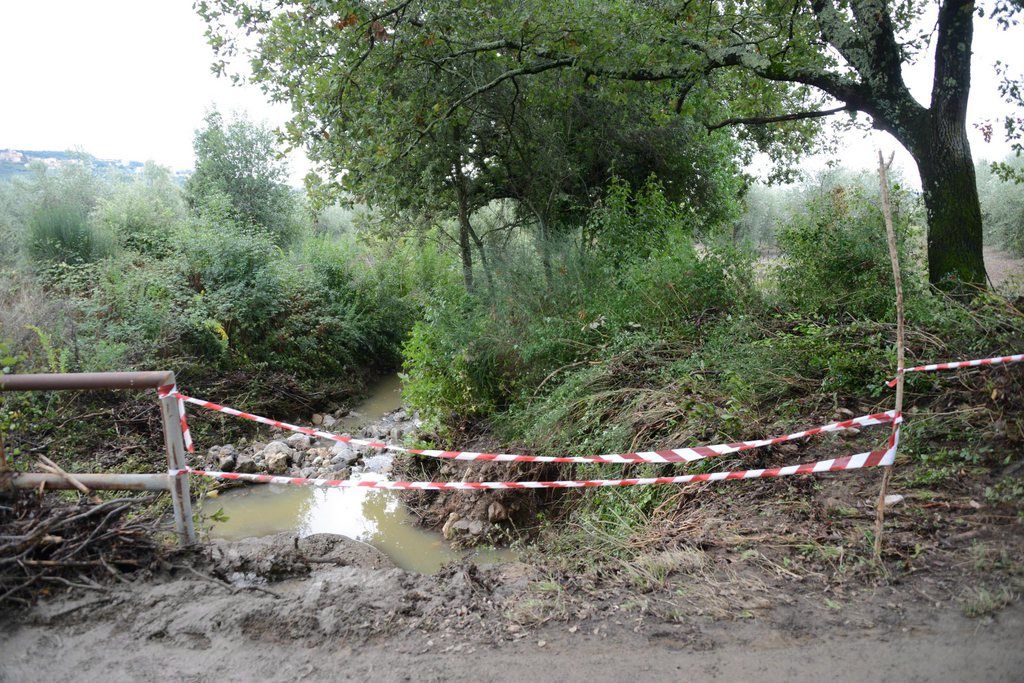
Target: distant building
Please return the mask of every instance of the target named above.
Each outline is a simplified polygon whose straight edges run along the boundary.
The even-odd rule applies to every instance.
[[[0,163],[23,164],[27,162],[26,156],[21,151],[10,149],[3,150],[0,150]]]

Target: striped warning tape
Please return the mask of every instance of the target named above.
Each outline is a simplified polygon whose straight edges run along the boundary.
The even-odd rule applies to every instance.
[[[167,472],[171,476],[193,475],[223,480],[237,480],[258,483],[340,488],[363,488],[393,490],[454,490],[545,489],[614,487],[705,482],[742,479],[769,478],[806,474],[841,471],[880,466],[889,466],[893,464],[899,440],[899,428],[896,426],[885,449],[861,453],[838,458],[768,469],[756,469],[659,477],[616,479],[496,482],[467,482],[463,481],[441,482],[422,481],[418,482],[375,480],[338,480],[210,471],[195,469],[172,469]]]
[[[804,438],[823,433],[844,431],[861,427],[902,422],[902,417],[893,410],[848,419],[778,437],[722,444],[663,450],[613,454],[580,456],[543,456],[462,451],[451,451],[409,448],[374,440],[367,440],[296,425],[248,413],[200,399],[190,397],[175,391],[180,400],[195,404],[212,411],[220,412],[274,427],[339,442],[435,458],[465,461],[522,462],[545,463],[686,463]]]
[[[971,360],[939,363],[923,365],[907,368],[903,371],[904,373],[913,372],[927,372],[954,369],[968,367],[973,367],[1006,364],[1024,361],[1024,354],[1015,354],[1011,355]],[[886,383],[890,387],[894,387],[898,380],[898,376]]]

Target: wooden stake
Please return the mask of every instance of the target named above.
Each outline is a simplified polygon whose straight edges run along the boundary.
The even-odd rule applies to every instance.
[[[905,335],[904,302],[900,268],[889,193],[888,170],[893,160],[893,156],[886,162],[880,149],[878,153],[881,196],[881,206],[885,224],[896,295],[897,329],[897,379],[895,403],[895,410],[898,416],[902,413],[904,386]],[[877,502],[874,541],[874,556],[877,561],[881,561],[882,540],[885,509],[885,501],[894,465],[885,468]],[[894,432],[900,427],[894,422],[893,427]]]
[[[103,501],[96,495],[91,495],[92,491],[74,476],[68,473],[53,461],[45,456],[38,456],[40,463],[40,468],[48,472],[61,476],[84,495],[88,496],[93,503],[99,504]]]

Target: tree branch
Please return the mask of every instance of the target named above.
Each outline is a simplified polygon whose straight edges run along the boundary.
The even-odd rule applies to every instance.
[[[937,112],[949,112],[956,118],[963,119],[966,115],[967,101],[970,89],[970,69],[973,35],[973,17],[975,5],[974,0],[944,0],[939,11],[935,63],[931,101],[931,108]]]
[[[850,111],[854,109],[851,105],[845,105],[829,109],[797,112],[772,116],[739,117],[729,118],[713,124],[705,124],[705,128],[710,132],[733,125],[762,125],[792,121],[827,117],[843,111]]]

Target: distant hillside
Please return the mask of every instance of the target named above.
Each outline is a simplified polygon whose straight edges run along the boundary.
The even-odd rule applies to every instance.
[[[69,151],[0,149],[0,180],[9,179],[31,174],[33,165],[40,164],[48,168],[55,169],[72,164],[89,166],[98,175],[130,175],[141,173],[145,166],[145,162],[116,159],[100,159],[86,153]],[[191,173],[187,171],[176,171],[174,175],[183,180]]]

